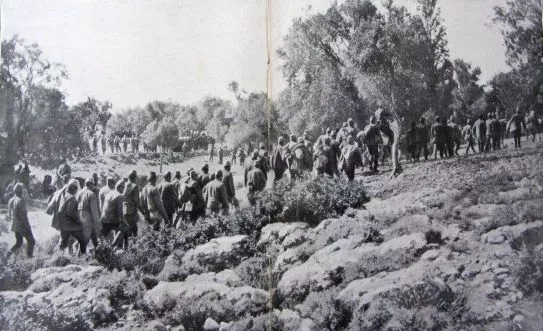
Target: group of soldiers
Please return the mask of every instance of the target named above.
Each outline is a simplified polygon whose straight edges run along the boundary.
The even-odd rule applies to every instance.
[[[419,123],[412,122],[406,136],[407,151],[410,158],[415,162],[419,161],[422,151],[427,161],[429,154],[429,146],[433,145],[433,157],[437,158],[438,153],[440,158],[457,156],[462,143],[466,143],[465,155],[469,154],[470,149],[474,152],[483,153],[501,149],[507,133],[514,139],[514,148],[521,148],[521,137],[532,135],[532,140],[535,141],[535,137],[538,132],[541,138],[541,120],[532,112],[527,117],[523,117],[519,109],[508,121],[504,119],[499,119],[496,113],[492,112],[485,115],[480,114],[475,122],[468,118],[464,126],[458,125],[459,121],[452,116],[448,119],[436,117],[434,123],[431,127],[427,125],[425,119],[421,118]]]
[[[178,227],[180,220],[193,222],[206,215],[227,214],[231,206],[238,207],[231,164],[239,164],[245,168],[243,181],[248,190],[247,196],[249,203],[255,204],[258,194],[267,187],[269,173],[273,171],[275,183],[288,175],[292,181],[313,174],[317,176],[341,177],[343,172],[350,182],[354,180],[355,170],[360,167],[368,166],[371,172],[377,172],[380,158],[382,162],[390,153],[395,134],[385,117],[371,116],[368,126],[359,131],[352,118],[337,128],[327,127],[326,133],[313,140],[307,130],[301,136],[279,137],[277,143],[269,151],[265,143],[260,143],[259,148],[248,153],[240,146],[231,150],[231,158],[222,165],[224,156],[222,147],[218,149],[218,162],[223,168],[211,173],[207,163],[203,165],[200,172],[190,168],[183,177],[180,171],[163,173],[161,182],[155,172],[150,172],[146,179],[147,183],[141,187],[136,183],[142,179],[134,170],[123,179],[106,178],[106,185],[100,187],[98,176],[94,174],[89,178],[79,181],[71,177],[71,169],[64,159],[56,174],[56,191],[54,184],[46,213],[53,215],[52,226],[60,232],[60,250],[64,250],[76,242],[80,253],[85,254],[89,241],[96,247],[105,239],[115,247],[127,249],[130,238],[137,237],[140,214],[154,230],[159,230],[162,224],[168,227]],[[506,131],[514,138],[516,148],[520,148],[522,136],[526,133],[533,134],[533,141],[537,132],[541,133],[541,120],[534,115],[524,118],[519,110],[507,121],[501,120],[493,113],[482,115],[474,122],[468,120],[464,126],[460,126],[454,116],[448,119],[437,117],[432,125],[428,125],[425,118],[421,118],[418,123],[412,122],[405,136],[408,156],[416,163],[423,154],[427,161],[433,145],[433,158],[457,156],[462,140],[466,143],[466,155],[477,146],[480,153],[501,148]],[[8,214],[17,242],[9,252],[17,251],[22,245],[24,237],[28,241],[27,255],[32,257],[35,241],[28,221],[24,179],[14,184],[13,195],[8,202]],[[213,163],[214,144],[209,144],[209,161]],[[118,136],[107,140],[122,141]],[[135,140],[124,139],[126,145]]]
[[[228,213],[230,205],[238,206],[238,201],[235,196],[235,187],[230,163],[228,160],[222,169],[210,174],[208,164],[203,166],[200,173],[190,168],[184,178],[178,170],[173,177],[171,172],[166,172],[159,183],[157,173],[151,171],[146,179],[148,183],[140,188],[137,183],[141,179],[134,169],[124,179],[106,178],[106,184],[101,188],[97,174],[82,181],[71,177],[71,167],[65,162],[57,170],[57,177],[61,179],[58,189],[51,195],[46,211],[52,218],[52,227],[60,232],[59,250],[64,251],[67,247],[71,251],[75,250],[80,254],[86,254],[88,244],[92,243],[95,248],[103,241],[109,242],[114,248],[127,249],[130,239],[137,237],[140,214],[157,232],[163,223],[168,227],[177,227],[180,220],[193,222],[207,214]],[[8,203],[8,217],[12,224],[12,230],[15,234],[16,244],[9,250],[9,255],[21,248],[25,237],[27,241],[27,256],[32,257],[35,241],[28,219],[26,201],[23,183],[17,183],[14,187],[13,194]]]
[[[90,141],[91,151],[97,154],[101,153],[105,156],[107,149],[114,154],[123,153],[127,153],[129,149],[134,153],[139,152],[140,140],[136,135],[126,135],[121,136],[116,134],[111,134],[107,135],[103,133],[91,135]]]

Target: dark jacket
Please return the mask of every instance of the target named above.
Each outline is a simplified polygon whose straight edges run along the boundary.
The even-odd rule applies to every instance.
[[[154,218],[161,217],[166,220],[168,219],[168,215],[163,205],[160,191],[157,186],[150,183],[148,183],[143,189],[140,196],[141,200],[142,208],[146,217],[152,217]]]
[[[8,217],[12,223],[11,231],[22,234],[27,233],[32,230],[31,229],[28,218],[27,211],[27,206],[25,200],[17,196],[13,196],[8,203]]]
[[[279,171],[287,169],[287,164],[285,160],[283,158],[283,150],[284,146],[276,145],[278,146],[275,146],[272,152],[271,161],[271,166],[273,170]]]
[[[265,175],[264,174],[261,170],[257,168],[253,168],[252,170],[248,172],[247,179],[247,185],[249,188],[249,192],[255,192],[264,190],[266,183],[267,180]]]
[[[235,187],[232,173],[228,171],[225,171],[223,177],[222,181],[226,188],[226,190],[228,197],[229,202],[233,202],[232,201],[235,197]]]
[[[432,134],[434,138],[434,143],[438,144],[441,143],[445,143],[446,139],[446,129],[444,125],[440,123],[435,123],[432,127]]]
[[[112,190],[112,191],[108,193],[105,197],[104,202],[104,206],[102,210],[101,219],[101,223],[114,224],[120,224],[123,219],[123,208],[124,196],[116,190]]]
[[[160,192],[161,196],[162,203],[167,214],[169,215],[173,215],[179,205],[177,194],[174,183],[163,181],[157,186]]]
[[[100,216],[98,202],[98,198],[94,192],[85,187],[81,192],[78,197],[78,209],[81,221],[86,229],[91,229],[97,225],[100,219]]]
[[[226,186],[220,181],[216,179],[209,182],[203,189],[203,193],[204,199],[206,203],[206,207],[213,212],[219,212],[221,209],[226,212],[229,210],[228,193],[227,195]]]
[[[79,217],[78,208],[78,203],[75,195],[70,194],[67,190],[60,197],[59,207],[58,212],[58,218],[60,231],[83,231],[83,225]]]

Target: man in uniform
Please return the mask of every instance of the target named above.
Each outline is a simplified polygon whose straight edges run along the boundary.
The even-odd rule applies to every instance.
[[[474,146],[475,140],[473,136],[472,127],[472,120],[468,119],[467,124],[463,127],[462,131],[462,135],[467,145],[465,155],[468,155],[470,147],[472,149],[473,153],[476,153]]]
[[[83,231],[86,243],[88,243],[91,239],[95,250],[99,243],[98,237],[100,217],[98,197],[94,191],[94,178],[87,178],[85,181],[85,186],[80,193],[78,197],[78,210],[80,218],[83,224]]]
[[[60,196],[58,207],[58,225],[59,227],[61,240],[59,249],[62,251],[70,245],[70,237],[75,238],[79,244],[81,254],[86,254],[86,242],[83,230],[83,224],[79,216],[78,209],[78,204],[76,194],[79,187],[77,180],[71,179],[68,183],[64,192]]]
[[[183,187],[182,192],[180,199],[181,203],[185,203],[183,208],[184,212],[188,213],[191,221],[194,222],[201,216],[205,216],[205,212],[206,204],[202,192],[202,186],[201,188],[197,172],[191,169],[188,179]]]
[[[363,140],[363,143],[367,146],[368,152],[370,155],[370,167],[369,165],[370,170],[376,172],[378,171],[379,155],[379,151],[378,147],[381,140],[381,136],[379,128],[376,122],[376,117],[372,116],[370,119],[370,124],[365,128],[365,132]]]
[[[205,164],[202,168],[202,173],[199,178],[201,188],[203,189],[210,181],[209,169],[209,165],[207,164]]]
[[[138,210],[144,215],[144,211],[141,204],[140,195],[140,190],[136,183],[137,177],[137,172],[133,169],[128,176],[128,181],[125,187],[123,194],[124,199],[123,204],[123,217],[125,221],[127,226],[127,230],[125,234],[125,238],[124,245],[126,249],[129,237],[136,237],[138,233],[138,220],[139,222]]]
[[[226,188],[226,190],[228,198],[228,202],[233,204],[237,207],[238,203],[237,200],[235,196],[235,187],[232,173],[231,172],[231,165],[229,161],[227,161],[224,166],[223,178],[222,181]]]
[[[113,177],[109,176],[106,180],[107,185],[101,188],[98,195],[99,200],[99,204],[100,210],[103,210],[104,203],[105,197],[108,193],[115,189],[115,180]]]
[[[347,176],[349,181],[354,181],[355,169],[358,167],[363,167],[362,155],[359,149],[355,143],[355,139],[353,136],[349,135],[345,144],[342,150],[342,156],[340,162],[340,167]]]
[[[123,180],[118,180],[115,185],[115,189],[106,194],[104,201],[104,207],[103,207],[100,221],[102,226],[101,235],[106,239],[110,233],[113,232],[112,247],[120,247],[124,241],[124,235],[128,227],[123,217],[123,209],[124,199],[123,192],[125,188],[125,184]]]
[[[169,219],[161,199],[161,195],[158,187],[156,186],[157,176],[155,172],[150,172],[148,183],[143,189],[141,193],[141,198],[142,208],[144,211],[144,216],[149,223],[153,225],[154,230],[157,231],[160,229],[160,224],[164,219],[164,222],[169,224],[171,220]]]
[[[429,130],[424,117],[420,117],[420,122],[417,126],[417,160],[420,159],[421,151],[423,151],[425,160],[426,161],[428,160],[429,152],[429,150],[428,145],[430,141],[429,134]]]
[[[17,183],[14,188],[14,196],[8,201],[8,220],[12,222],[11,231],[15,233],[16,243],[7,254],[8,257],[22,247],[23,243],[23,237],[27,242],[27,246],[26,253],[29,258],[33,256],[33,251],[35,244],[35,240],[32,233],[28,218],[26,201],[24,200],[23,193],[23,184]]]
[[[486,123],[484,119],[483,115],[479,115],[478,119],[475,122],[472,129],[472,133],[478,145],[478,152],[482,154],[485,150],[486,138]]]
[[[174,225],[169,221],[172,221],[176,211],[179,206],[178,195],[175,189],[175,185],[171,181],[172,177],[171,172],[167,172],[164,176],[163,181],[157,186],[160,192],[161,196],[162,203],[166,212],[168,221],[166,226],[170,226]]]
[[[515,148],[521,148],[521,139],[523,131],[524,129],[525,131],[526,125],[524,119],[521,114],[520,107],[517,107],[516,113],[512,116],[507,125],[508,129],[509,133],[510,132],[514,139]]]
[[[441,159],[446,156],[446,134],[445,129],[439,116],[436,116],[435,121],[431,128],[432,135],[434,140],[434,159],[438,158],[437,157],[437,153],[439,153]]]
[[[203,194],[207,209],[212,213],[217,213],[222,210],[223,214],[228,214],[229,208],[228,193],[225,185],[222,181],[223,179],[223,175],[222,170],[217,170],[215,174],[215,179],[209,182],[203,189]]]
[[[252,169],[248,172],[247,177],[248,195],[248,199],[249,203],[254,204],[256,203],[255,197],[255,193],[265,190],[267,180],[266,177],[261,169],[261,165],[260,160],[256,160],[253,165]]]
[[[284,173],[287,168],[287,164],[283,158],[283,150],[285,147],[285,141],[283,137],[278,137],[278,145],[275,146],[272,152],[271,161],[271,167],[274,172],[274,183],[278,181],[283,178]]]
[[[417,141],[417,128],[416,123],[415,121],[411,121],[410,125],[410,129],[408,130],[406,135],[407,149],[408,153],[410,156],[413,162],[415,162],[419,161],[418,157],[417,156],[417,148],[418,150]]]

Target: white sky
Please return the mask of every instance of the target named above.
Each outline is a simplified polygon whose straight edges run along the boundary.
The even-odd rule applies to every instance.
[[[266,91],[266,75],[265,0],[1,0],[2,4],[1,40],[10,38],[16,33],[30,42],[38,42],[49,60],[64,63],[71,77],[64,85],[69,105],[85,100],[87,96],[112,101],[115,109],[145,104],[153,100],[169,100],[192,104],[207,95],[233,98],[226,85],[234,79],[247,91]],[[503,4],[506,0],[439,0],[448,33],[450,51],[452,58],[461,57],[481,67],[483,82],[497,72],[507,70],[501,36],[497,28],[489,25],[493,6]],[[272,11],[272,48],[278,48],[293,19],[308,13],[312,13],[325,10],[333,0],[270,0]],[[274,57],[273,92],[275,96],[284,86],[284,82]],[[415,0],[395,0],[413,9]]]

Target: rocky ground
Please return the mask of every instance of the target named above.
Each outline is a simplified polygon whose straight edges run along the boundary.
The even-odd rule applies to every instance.
[[[30,260],[23,260],[11,272],[25,279],[4,276],[0,285],[0,329],[26,330],[33,329],[73,330],[77,329],[228,330],[542,330],[543,313],[543,145],[539,142],[526,144],[522,150],[506,149],[486,154],[405,165],[403,174],[390,180],[388,173],[356,178],[367,186],[372,200],[362,209],[349,209],[340,217],[324,220],[313,228],[304,223],[274,223],[264,226],[258,234],[255,248],[250,248],[251,238],[242,234],[215,238],[186,250],[172,249],[163,254],[162,262],[150,269],[110,270],[96,260],[44,255]],[[54,243],[52,238],[48,243],[42,243],[42,253],[49,251]],[[166,245],[159,236],[148,245]]]

